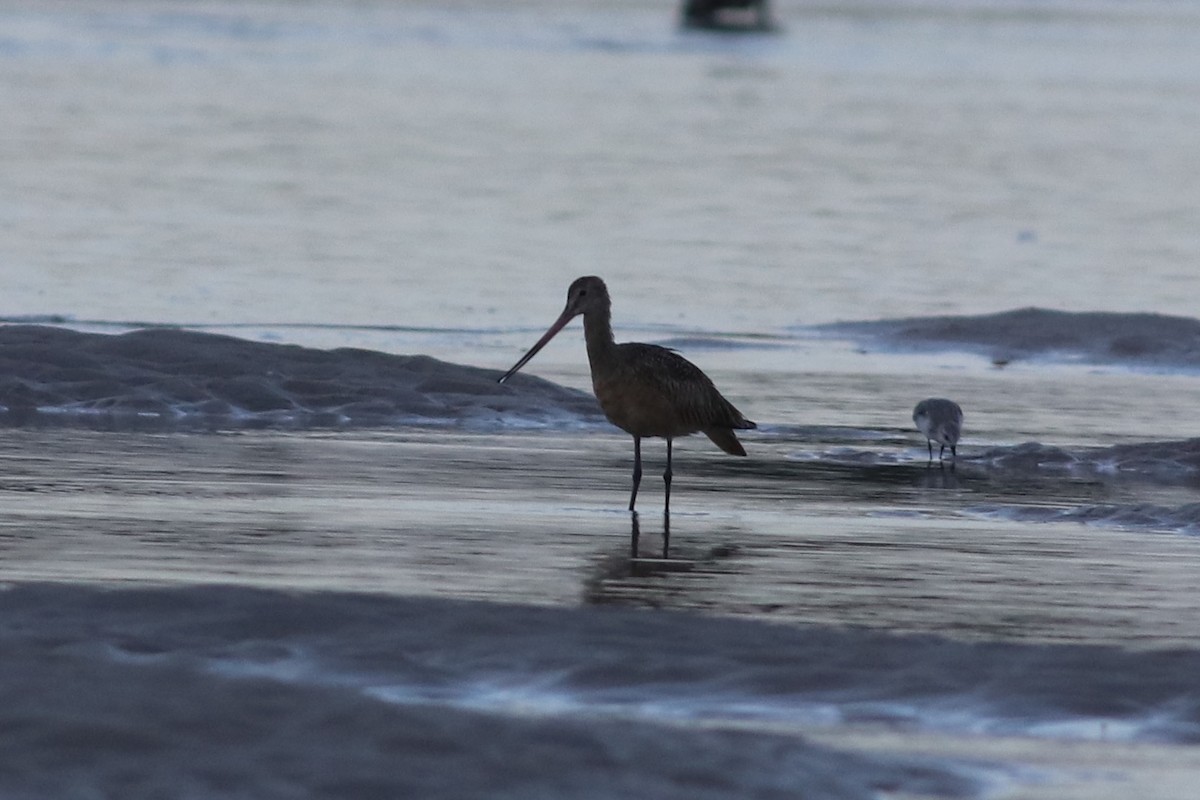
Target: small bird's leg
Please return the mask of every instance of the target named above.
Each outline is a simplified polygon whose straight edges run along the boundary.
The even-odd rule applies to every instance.
[[[669,509],[670,493],[672,477],[672,438],[666,438],[667,448],[667,465],[663,476],[665,484],[665,496],[664,515],[669,515]]]
[[[632,479],[632,490],[629,507],[630,512],[634,510],[642,473],[640,445],[640,436],[634,436],[635,454],[635,461]]]
[[[940,445],[939,456],[939,462],[942,462],[944,459],[945,444],[944,443]]]
[[[929,455],[929,462],[931,465],[933,456],[932,449],[932,440],[927,440],[927,443]]]

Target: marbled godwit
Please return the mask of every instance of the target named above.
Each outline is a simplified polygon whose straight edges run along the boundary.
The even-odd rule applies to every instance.
[[[720,394],[708,377],[697,367],[669,348],[641,343],[615,343],[611,326],[611,303],[606,284],[598,277],[590,276],[576,279],[569,288],[565,310],[542,337],[499,381],[503,383],[536,355],[574,317],[582,314],[594,392],[608,420],[633,436],[635,457],[629,511],[634,510],[642,473],[640,444],[643,437],[665,438],[667,446],[664,513],[668,513],[672,475],[672,444],[675,437],[702,432],[726,453],[745,457],[746,453],[733,431],[757,427]]]
[[[961,433],[963,418],[963,412],[958,404],[950,400],[942,398],[929,398],[918,403],[914,409],[912,418],[920,432],[926,437],[929,450],[929,461],[932,462],[932,445],[935,440],[940,444],[939,461],[943,459],[945,447],[949,446],[956,462],[956,445]]]

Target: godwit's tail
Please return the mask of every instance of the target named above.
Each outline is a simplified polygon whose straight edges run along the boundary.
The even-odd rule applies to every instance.
[[[714,443],[722,450],[731,455],[742,456],[746,456],[746,452],[732,429],[726,428],[711,428],[703,431],[708,437]]]

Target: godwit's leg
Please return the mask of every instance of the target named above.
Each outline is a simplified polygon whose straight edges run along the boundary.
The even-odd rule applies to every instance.
[[[630,512],[634,510],[642,473],[640,445],[640,436],[634,436],[635,454],[635,461],[632,479],[632,490],[629,508]]]
[[[669,509],[670,493],[672,477],[672,447],[673,443],[671,438],[666,438],[667,448],[667,465],[663,476],[665,484],[665,497],[664,514],[669,516]]]
[[[631,512],[631,542],[630,555],[631,559],[637,559],[639,554],[639,550],[640,530],[638,516],[637,512]]]

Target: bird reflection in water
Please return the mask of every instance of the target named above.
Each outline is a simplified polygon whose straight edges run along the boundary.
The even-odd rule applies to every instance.
[[[924,488],[933,489],[959,489],[959,478],[954,464],[952,462],[948,467],[944,464],[928,465],[918,473],[917,484]]]
[[[640,555],[640,536],[639,513],[631,510],[631,527],[630,556],[631,562],[638,562]],[[663,519],[663,526],[661,559],[665,561],[669,558],[670,528],[670,518],[669,513],[665,513]]]

